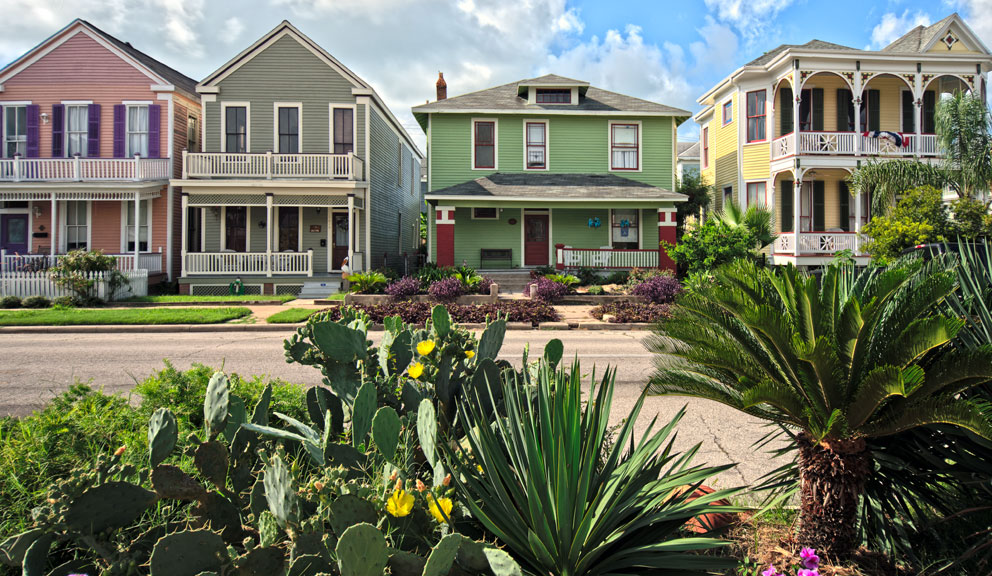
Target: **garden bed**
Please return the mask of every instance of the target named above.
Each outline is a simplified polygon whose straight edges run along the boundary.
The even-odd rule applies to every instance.
[[[643,302],[642,298],[638,296],[626,294],[610,294],[596,295],[575,293],[566,295],[560,302],[563,304],[599,305],[617,302]]]
[[[161,295],[134,297],[116,303],[114,305],[139,307],[144,306],[181,306],[193,304],[200,305],[260,305],[283,304],[296,299],[296,295],[273,295],[269,296],[249,295],[222,295],[218,296],[202,295],[187,295],[170,294]]]
[[[421,294],[396,298],[388,294],[366,294],[348,293],[344,298],[345,305],[359,305],[368,306],[385,305],[398,302],[427,303],[437,303],[437,299],[427,294]],[[459,296],[452,302],[457,305],[472,305],[493,304],[498,301],[498,285],[492,284],[489,294],[471,294]]]
[[[110,309],[81,309],[77,308],[43,309],[0,310],[0,326],[57,326],[80,325],[157,325],[180,324],[219,324],[251,315],[250,309],[243,307],[230,307],[228,308]]]
[[[493,320],[499,315],[506,315],[509,323],[525,323],[536,327],[542,322],[558,321],[561,317],[554,307],[548,304],[524,300],[504,300],[492,304],[466,305],[453,304],[445,305],[452,320],[460,324],[475,324],[484,323],[488,319]],[[429,318],[436,303],[420,302],[389,302],[384,304],[372,305],[357,304],[352,306],[367,313],[376,324],[382,324],[385,317],[400,316],[405,323],[414,324],[423,324]],[[333,320],[339,318],[341,313],[338,307],[325,310]]]
[[[627,324],[632,323],[654,323],[666,318],[670,317],[669,305],[639,302],[617,301],[598,306],[590,311],[590,315],[599,320],[604,320],[609,323]]]

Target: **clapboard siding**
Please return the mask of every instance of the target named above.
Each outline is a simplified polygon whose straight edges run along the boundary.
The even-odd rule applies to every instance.
[[[387,266],[401,269],[406,259],[413,265],[419,240],[419,217],[422,198],[419,185],[419,160],[393,130],[379,111],[372,107],[369,116],[370,178],[370,216],[372,220],[370,253],[370,261],[373,268]]]
[[[762,143],[746,144],[742,147],[742,158],[743,178],[746,180],[752,180],[767,179],[769,176],[770,149],[767,141]]]
[[[500,210],[500,220],[472,220],[472,208],[456,208],[454,234],[455,256],[454,261],[457,266],[464,262],[473,267],[480,267],[481,249],[512,249],[512,268],[521,266],[522,226],[522,217],[520,208],[508,208]],[[509,224],[509,219],[516,219],[516,224]]]

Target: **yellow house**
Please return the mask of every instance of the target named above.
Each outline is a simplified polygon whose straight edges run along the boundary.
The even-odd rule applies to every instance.
[[[919,26],[879,51],[861,50],[818,40],[799,45],[782,45],[737,69],[697,100],[704,108],[693,117],[701,127],[700,144],[701,175],[716,190],[713,205],[718,211],[727,201],[745,205],[758,204],[772,207],[777,238],[770,252],[774,264],[822,265],[840,251],[851,250],[862,265],[870,258],[861,248],[860,230],[870,217],[868,197],[854,198],[848,191],[846,177],[862,163],[874,158],[917,158],[933,162],[939,155],[934,127],[936,102],[944,95],[963,90],[986,95],[986,75],[992,68],[992,54],[956,13],[930,26]]]

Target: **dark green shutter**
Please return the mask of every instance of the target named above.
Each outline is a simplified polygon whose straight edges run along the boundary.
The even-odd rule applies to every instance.
[[[902,93],[902,133],[915,133],[915,106],[912,93],[905,89]]]
[[[790,180],[781,182],[781,232],[789,232],[793,231],[794,202],[794,183]]]
[[[776,114],[780,117],[781,134],[784,135],[794,131],[793,122],[793,108],[794,104],[792,88],[783,87],[780,91],[780,101],[779,110]]]
[[[836,130],[843,132],[853,131],[853,104],[851,91],[846,89],[837,89],[837,104],[836,108],[837,114],[837,119]]]
[[[813,181],[813,222],[812,231],[824,231],[825,197],[825,181]]]
[[[842,230],[850,232],[850,203],[852,199],[846,182],[842,181],[839,183],[840,189],[839,207],[840,217],[840,226]]]
[[[868,131],[876,131],[880,130],[880,94],[878,90],[868,90]]]
[[[929,134],[935,133],[935,111],[936,99],[934,91],[927,91],[924,93],[923,104],[923,128],[922,132]]]
[[[822,88],[814,88],[812,91],[812,131],[824,131],[824,94]]]

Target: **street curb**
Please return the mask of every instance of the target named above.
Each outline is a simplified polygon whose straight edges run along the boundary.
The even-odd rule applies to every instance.
[[[89,325],[67,326],[0,326],[0,334],[91,334],[190,333],[278,332],[294,331],[305,324],[223,324],[179,325]],[[648,330],[652,328],[650,324],[624,324],[585,323],[571,324],[564,322],[545,322],[536,327],[524,322],[511,322],[506,324],[508,330],[521,331],[525,330],[542,331],[569,330],[602,331],[625,331]],[[485,328],[485,324],[473,323],[465,323],[458,326],[471,331],[479,331]],[[381,331],[385,328],[380,324],[374,324],[368,330],[373,331]]]
[[[127,302],[123,301],[117,302],[112,302],[106,307],[117,308],[140,308],[197,307],[229,307],[236,306],[240,307],[257,306],[280,306],[289,304],[295,301],[284,302],[272,300],[270,301],[258,300],[260,301],[220,301],[198,302]]]

